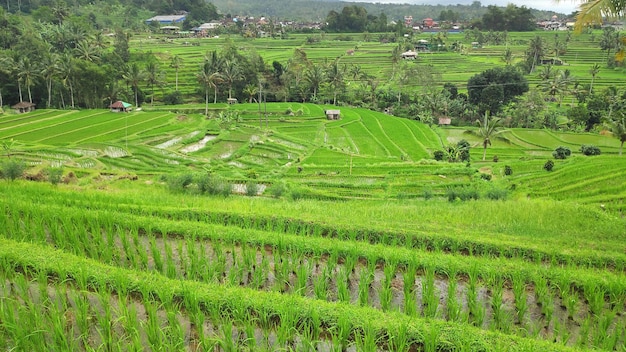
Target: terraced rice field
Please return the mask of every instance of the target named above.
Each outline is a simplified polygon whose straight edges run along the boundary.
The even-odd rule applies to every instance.
[[[156,189],[146,194],[145,187],[115,192],[90,191],[19,182],[2,184],[0,254],[0,347],[36,350],[41,348],[122,350],[129,346],[154,349],[199,350],[347,350],[351,351],[470,350],[575,350],[580,348],[621,349],[625,344],[626,264],[623,236],[624,220],[599,211],[592,217],[589,209],[570,208],[570,216],[555,218],[567,205],[529,201],[527,218],[507,213],[519,205],[512,201],[496,206],[487,202],[452,208],[443,203],[388,203],[382,209],[378,203],[287,202],[178,196]],[[490,216],[473,218],[474,226],[467,226],[457,217],[472,208]],[[574,223],[567,219],[585,214],[587,222]],[[572,233],[552,232],[567,223]],[[405,213],[422,214],[415,218],[406,218]],[[545,227],[542,222],[551,218],[552,224]]]

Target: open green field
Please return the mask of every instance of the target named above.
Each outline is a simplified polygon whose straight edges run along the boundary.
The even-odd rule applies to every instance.
[[[466,129],[436,127],[363,109],[341,107],[341,120],[329,121],[324,114],[325,106],[294,103],[267,103],[267,113],[254,104],[211,105],[212,118],[206,120],[202,104],[115,114],[104,110],[38,110],[30,114],[0,115],[0,141],[14,140],[10,157],[27,162],[29,179],[43,180],[50,167],[63,167],[65,182],[55,185],[45,182],[0,180],[0,349],[12,350],[347,351],[526,351],[623,350],[626,345],[626,157],[618,157],[619,141],[609,136],[511,128],[497,136],[482,162],[482,141]],[[255,195],[207,196],[191,183],[183,193],[170,190],[168,177],[187,173],[221,175],[242,194],[251,182],[265,187]],[[470,164],[433,161],[432,153],[465,138],[471,145]],[[574,155],[565,160],[556,160],[553,172],[542,169],[555,147],[568,146]],[[479,200],[446,199],[451,189],[481,192]],[[587,157],[578,152],[581,144],[599,145],[603,155]],[[239,113],[239,121],[226,123],[218,118],[220,110]],[[285,182],[287,190],[278,198],[271,187]],[[513,174],[505,176],[504,165],[512,167]]]

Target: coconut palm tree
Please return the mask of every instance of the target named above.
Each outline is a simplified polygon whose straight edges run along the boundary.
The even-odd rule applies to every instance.
[[[68,87],[70,92],[71,106],[72,110],[75,106],[74,97],[73,83],[75,71],[75,60],[70,54],[66,52],[59,60],[58,71],[59,76],[61,79],[63,84]]]
[[[228,98],[232,100],[232,88],[235,82],[243,77],[242,71],[238,63],[234,60],[226,60],[223,65],[223,69],[220,73],[224,81],[228,86]]]
[[[46,107],[50,108],[51,104],[52,94],[52,85],[53,81],[57,76],[59,72],[59,63],[60,59],[59,55],[54,52],[49,52],[43,56],[42,67],[41,73],[42,77],[46,82],[46,86],[48,95],[48,98],[46,103]]]
[[[179,55],[174,55],[171,60],[169,67],[174,69],[175,71],[175,90],[178,91],[178,74],[179,70],[182,66],[183,61],[182,58],[181,59]]]
[[[596,77],[599,74],[600,70],[600,65],[596,63],[590,68],[589,73],[591,74],[592,78],[591,83],[589,89],[589,93],[592,94],[593,85]]]
[[[312,66],[306,71],[304,75],[304,79],[308,82],[310,87],[313,91],[313,99],[316,100],[318,91],[320,86],[325,80],[325,73],[321,65],[312,64]]]
[[[146,64],[145,74],[146,84],[150,85],[151,93],[151,105],[153,105],[154,97],[154,91],[153,89],[154,85],[160,86],[163,81],[163,72],[159,70],[159,64],[153,61],[151,61]]]
[[[505,131],[499,127],[501,119],[496,117],[491,118],[488,110],[484,115],[482,122],[480,119],[475,122],[480,126],[475,132],[483,141],[483,156],[482,160],[485,161],[486,155],[486,151],[487,147],[491,145],[491,141],[493,137]]]
[[[205,91],[205,116],[208,116],[208,100],[209,88],[213,86],[214,92],[214,104],[216,103],[217,97],[217,85],[222,82],[223,82],[223,78],[219,72],[213,72],[209,63],[205,62],[202,66],[200,72],[196,76],[197,80],[203,87]]]
[[[620,117],[610,121],[608,126],[613,135],[621,141],[620,146],[619,155],[622,156],[623,146],[626,141],[626,118],[623,112]]]
[[[139,106],[138,101],[138,96],[139,84],[143,81],[145,76],[143,71],[139,67],[137,63],[133,63],[133,64],[127,67],[126,72],[123,73],[122,77],[126,82],[126,83],[132,87],[134,93],[135,101],[135,106],[137,107]]]
[[[39,76],[40,71],[36,64],[32,62],[28,56],[23,56],[18,60],[16,69],[18,80],[23,82],[27,89],[30,104],[32,102],[31,86],[34,85],[35,81]],[[21,94],[19,99],[22,100]]]
[[[250,98],[248,99],[249,103],[251,103],[255,95],[259,94],[259,90],[258,86],[252,83],[250,83],[244,88],[243,93],[247,95]]]

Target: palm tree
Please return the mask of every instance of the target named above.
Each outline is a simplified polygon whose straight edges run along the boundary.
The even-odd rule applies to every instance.
[[[40,71],[36,65],[36,64],[31,62],[29,57],[25,56],[22,56],[17,63],[17,69],[18,82],[23,81],[26,87],[28,92],[29,102],[32,103],[31,87],[35,82],[38,77]],[[20,100],[22,100],[22,97],[20,93]],[[21,94],[21,88],[20,91]]]
[[[229,89],[228,90],[228,98],[232,100],[232,87],[235,82],[243,77],[241,69],[239,65],[236,61],[232,60],[226,60],[223,66],[223,70],[221,71],[221,75],[223,79],[227,84]]]
[[[589,93],[592,94],[592,90],[594,82],[596,77],[600,71],[600,65],[596,63],[590,68],[589,73],[591,74],[592,78],[589,90]]]
[[[580,33],[587,24],[602,24],[607,19],[612,19],[622,17],[626,11],[626,3],[621,0],[583,0],[579,8],[578,14],[576,18],[575,30]],[[616,61],[622,61],[626,53],[623,45],[616,55]]]
[[[248,95],[249,99],[249,103],[252,103],[252,101],[255,95],[256,95],[259,93],[259,89],[256,84],[251,83],[247,85],[246,86],[243,91],[245,93],[244,94]]]
[[[622,156],[623,146],[626,141],[626,118],[622,112],[622,116],[614,120],[610,121],[608,126],[613,135],[621,141],[620,146],[619,155]]]
[[[535,67],[537,63],[542,57],[544,54],[544,49],[545,51],[543,40],[541,36],[536,36],[530,41],[529,48],[527,51],[527,60],[530,61],[531,65],[530,69],[530,73],[534,72]]]
[[[169,67],[175,69],[175,90],[178,91],[178,74],[179,70],[182,66],[183,61],[178,54],[172,57]]]
[[[154,97],[154,91],[153,89],[154,85],[160,86],[163,81],[162,77],[163,75],[162,71],[159,71],[159,64],[153,61],[149,61],[146,66],[145,75],[146,83],[150,84],[151,94],[151,105],[153,105]]]
[[[13,65],[13,61],[11,57],[6,55],[1,55],[0,56],[0,73],[4,73],[8,75],[11,74]],[[0,111],[2,111],[2,106],[4,106],[2,93],[1,88],[1,84],[0,86]],[[2,54],[2,52],[0,52],[0,54]]]
[[[72,110],[75,106],[74,101],[73,81],[75,68],[75,60],[69,53],[65,53],[59,61],[58,69],[58,73],[64,85],[68,86],[70,92],[71,104]]]
[[[222,82],[223,82],[223,78],[219,72],[212,72],[211,67],[209,63],[205,62],[202,66],[200,72],[196,76],[197,80],[203,87],[205,91],[205,116],[208,116],[208,101],[209,87],[213,87],[214,91],[214,104],[216,103],[217,97],[217,85]]]
[[[138,101],[138,87],[140,83],[144,80],[144,73],[139,67],[137,63],[133,63],[131,66],[127,67],[126,72],[122,76],[126,83],[132,87],[134,93],[135,101],[135,106],[137,107],[139,106]]]
[[[336,60],[330,64],[327,73],[328,80],[330,84],[333,88],[333,105],[336,105],[337,97],[337,92],[344,87],[344,75],[347,67],[340,67],[338,60]]]
[[[487,112],[485,112],[483,121],[479,120],[476,121],[479,126],[478,131],[477,129],[476,134],[482,138],[483,142],[482,142],[484,150],[482,160],[485,161],[486,155],[486,151],[487,147],[491,145],[491,139],[496,135],[505,131],[500,128],[499,124],[501,120],[500,118],[490,118],[488,110]]]
[[[95,63],[99,62],[101,54],[100,52],[100,48],[89,40],[85,39],[80,41],[73,50],[77,58],[90,62]]]
[[[511,65],[514,57],[511,49],[507,47],[502,57],[502,61],[504,61],[506,65]]]
[[[43,66],[41,72],[42,77],[46,82],[48,97],[46,105],[47,108],[50,108],[51,104],[52,90],[52,82],[59,72],[59,63],[60,59],[59,55],[53,52],[48,52],[50,53],[45,54],[42,62]]]
[[[305,73],[305,79],[313,90],[313,99],[317,99],[317,93],[321,84],[325,81],[325,74],[323,68],[319,65],[312,64],[312,65]]]

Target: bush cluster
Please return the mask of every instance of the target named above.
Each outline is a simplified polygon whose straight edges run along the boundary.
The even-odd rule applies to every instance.
[[[580,150],[583,155],[590,156],[599,155],[602,153],[601,152],[600,148],[594,145],[588,145],[582,144]]]
[[[460,201],[479,200],[477,199],[485,198],[491,200],[506,200],[509,194],[508,189],[492,185],[485,187],[478,184],[461,187],[451,187],[446,190],[446,197],[449,202]]]
[[[563,146],[559,146],[554,150],[552,154],[555,159],[565,159],[571,155],[571,150],[567,147]]]
[[[20,178],[23,174],[26,167],[23,161],[12,159],[1,164],[0,173],[0,177],[5,179],[12,180],[10,181]]]
[[[216,195],[229,196],[232,192],[232,185],[225,179],[217,175],[203,174],[182,173],[180,174],[169,175],[165,177],[165,181],[171,192],[187,193],[186,192],[192,193],[196,192],[202,194]]]

